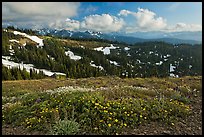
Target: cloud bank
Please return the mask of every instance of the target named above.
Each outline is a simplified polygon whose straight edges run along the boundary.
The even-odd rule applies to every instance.
[[[100,15],[94,14],[96,15],[91,15],[84,18],[84,21],[81,22],[81,28],[86,29],[95,30],[93,31],[109,32],[113,32],[118,31],[122,28],[125,23],[123,20],[123,19],[115,17],[116,16],[112,16],[108,14],[104,14]]]
[[[57,20],[65,20],[66,18],[73,17],[77,15],[77,11],[80,5],[80,3],[72,2],[67,3],[63,2],[3,2],[2,5],[2,21],[7,22],[15,22],[19,24],[22,22],[24,22],[28,24],[33,24],[33,22],[40,24],[43,26],[47,25],[56,21]]]

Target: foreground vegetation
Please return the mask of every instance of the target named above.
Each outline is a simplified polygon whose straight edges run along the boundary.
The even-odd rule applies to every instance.
[[[202,93],[201,77],[195,77],[171,78],[145,78],[123,79],[116,77],[103,77],[93,78],[75,79],[61,80],[53,79],[31,80],[5,81],[2,82],[2,112],[3,126],[8,125],[15,127],[21,126],[26,131],[39,131],[44,134],[117,134],[124,134],[131,130],[136,129],[142,125],[148,123],[155,122],[164,124],[166,126],[174,127],[181,119],[184,120],[193,114],[192,109],[196,98],[201,97]]]

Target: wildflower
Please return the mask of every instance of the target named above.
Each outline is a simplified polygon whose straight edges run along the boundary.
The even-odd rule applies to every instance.
[[[126,122],[125,124],[124,122],[124,126],[127,126]]]
[[[103,122],[103,120],[100,120],[100,122]]]
[[[111,127],[111,124],[108,124],[109,127]]]
[[[140,119],[141,118],[144,116],[140,115]]]
[[[123,112],[126,114],[127,114],[127,112]]]
[[[105,110],[103,111],[106,113],[109,111]]]
[[[167,110],[164,111],[167,113]]]
[[[143,110],[146,110],[146,108],[143,108]]]
[[[130,114],[127,114],[127,116],[130,116]]]
[[[111,115],[114,113],[110,112],[110,116]]]
[[[170,124],[174,126],[174,123],[172,123]]]
[[[116,120],[115,118],[115,122],[118,122],[117,118]]]
[[[100,105],[98,104],[100,103],[95,103],[96,106]]]
[[[144,117],[144,119],[147,119],[147,117]]]

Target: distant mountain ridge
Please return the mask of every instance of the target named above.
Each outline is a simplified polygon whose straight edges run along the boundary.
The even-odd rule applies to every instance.
[[[186,39],[190,37],[190,33],[186,32],[180,33],[182,32],[167,33],[169,34],[165,33],[157,32],[157,34],[156,36],[152,35],[151,36],[149,32],[143,33],[140,32],[136,33],[130,34],[126,36],[119,33],[113,33],[107,34],[100,32],[96,32],[88,30],[84,31],[79,31],[63,30],[45,29],[36,30],[39,35],[49,35],[62,37],[79,38],[88,38],[103,39],[113,41],[124,42],[128,44],[132,44],[142,42],[157,41],[161,41],[173,44],[179,44],[183,43],[192,44],[201,44],[202,42],[198,40]],[[190,32],[198,37],[197,39],[199,39],[202,37],[202,32]],[[145,37],[145,34],[147,34],[147,38],[143,38]],[[140,34],[140,38],[139,36]]]

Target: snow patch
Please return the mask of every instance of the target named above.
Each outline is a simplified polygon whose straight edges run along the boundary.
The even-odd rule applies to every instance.
[[[39,38],[36,36],[31,36],[25,33],[17,32],[19,31],[14,31],[14,33],[13,31],[14,35],[21,35],[30,39],[35,42],[39,44],[38,46],[44,46],[43,41],[43,39]]]
[[[124,50],[126,50],[126,51],[131,49],[129,47],[125,47]]]
[[[172,73],[170,73],[171,78],[172,77],[174,77],[178,78],[179,76]]]
[[[138,63],[142,63],[141,62],[138,58],[137,61]]]
[[[102,51],[104,55],[106,55],[110,54],[110,49],[115,49],[120,47],[116,47],[112,45],[114,44],[109,44],[112,46],[108,47],[104,47],[106,48],[101,47],[95,48],[93,49],[97,51]]]
[[[69,58],[75,60],[79,60],[83,57],[75,55],[73,55],[75,54],[71,51],[65,51],[65,55],[71,57]]]
[[[149,51],[149,54],[153,54],[154,52],[153,51]]]
[[[101,66],[98,66],[92,63],[95,61],[91,61],[90,64],[90,66],[98,68],[102,70],[103,70],[105,69]]]
[[[55,58],[54,58],[49,55],[47,55],[47,57],[53,59],[51,60],[55,60]]]
[[[160,61],[159,63],[156,63],[156,65],[160,65],[164,62]]]
[[[19,43],[19,41],[14,39],[12,39],[8,41],[13,42]]]
[[[38,71],[43,71],[45,75],[50,76],[51,76],[56,73],[56,74],[65,75],[67,74],[63,73],[57,72],[52,72],[48,70],[44,69],[40,69],[34,68],[34,65],[33,64],[29,64],[17,63],[12,61],[6,60],[2,58],[2,64],[7,67],[10,68],[16,67],[20,67],[20,68],[22,71],[24,67],[28,73],[29,71],[30,73],[30,69],[33,69],[37,71],[38,74],[40,72]]]
[[[108,61],[112,64],[116,65],[117,66],[121,66],[119,65],[118,64],[116,61],[110,61],[112,60]]]
[[[173,70],[177,67],[175,65],[174,67],[171,63],[170,65],[170,69],[169,72],[172,72],[176,70]]]

